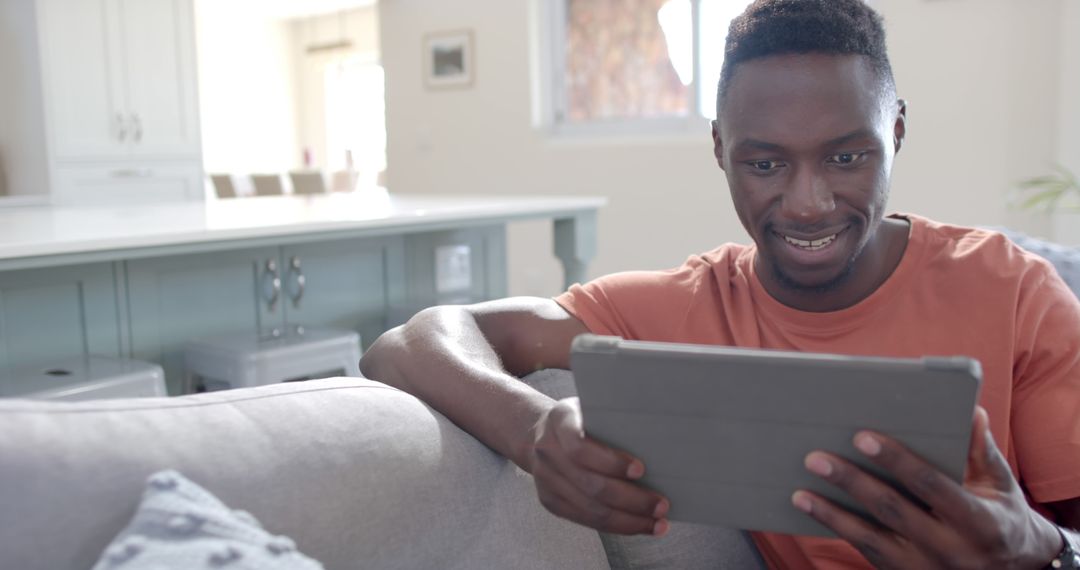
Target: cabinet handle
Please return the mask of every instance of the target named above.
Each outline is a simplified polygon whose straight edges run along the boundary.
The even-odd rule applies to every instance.
[[[275,259],[268,259],[265,265],[265,276],[263,282],[264,292],[266,288],[267,278],[269,278],[270,291],[266,300],[269,312],[275,312],[280,297],[282,284]]]
[[[133,136],[133,140],[137,143],[141,141],[143,134],[143,130],[141,120],[137,113],[132,113],[132,122],[134,131]]]
[[[117,112],[116,117],[116,130],[118,139],[120,142],[124,142],[127,136],[127,129],[125,121],[123,115]]]
[[[149,169],[118,169],[110,172],[111,177],[116,178],[149,178],[153,176],[153,171]]]
[[[295,275],[296,293],[291,297],[294,308],[299,309],[301,300],[305,292],[306,278],[302,270],[300,259],[294,255],[290,260],[290,272]]]

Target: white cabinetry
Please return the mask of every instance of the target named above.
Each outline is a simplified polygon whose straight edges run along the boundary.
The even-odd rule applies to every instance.
[[[45,131],[45,177],[31,172],[10,172],[11,184],[45,178],[53,203],[72,204],[203,199],[203,189],[197,98],[192,0],[5,0],[22,5],[22,10],[10,7],[0,13],[0,31],[4,26],[3,19],[33,19],[22,49],[36,53],[37,70],[7,69],[0,60],[0,71],[15,80],[16,88],[37,90],[43,102],[39,121],[22,125],[20,129],[39,128]],[[0,149],[26,139],[29,133],[8,132],[0,125]],[[9,170],[32,169],[31,165],[9,165]]]

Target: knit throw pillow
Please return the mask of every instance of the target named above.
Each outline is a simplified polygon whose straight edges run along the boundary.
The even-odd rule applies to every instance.
[[[169,470],[151,475],[141,502],[131,522],[108,546],[93,570],[156,570],[219,568],[234,570],[323,570],[322,565],[298,552],[291,538],[269,534],[248,512],[230,509],[212,494],[175,471]]]

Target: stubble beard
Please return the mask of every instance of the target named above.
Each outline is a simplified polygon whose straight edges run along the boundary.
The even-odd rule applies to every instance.
[[[825,294],[835,291],[849,281],[853,273],[858,251],[848,259],[840,273],[834,277],[822,283],[808,285],[797,280],[784,271],[774,258],[771,264],[774,276],[782,287],[800,294]]]

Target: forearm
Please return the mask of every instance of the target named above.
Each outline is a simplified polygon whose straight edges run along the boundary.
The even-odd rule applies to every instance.
[[[405,325],[383,334],[366,352],[360,364],[364,375],[415,395],[485,444],[525,469],[530,469],[528,458],[537,422],[555,402],[506,372],[498,356],[486,339],[469,312],[459,307],[440,307],[422,312]]]

